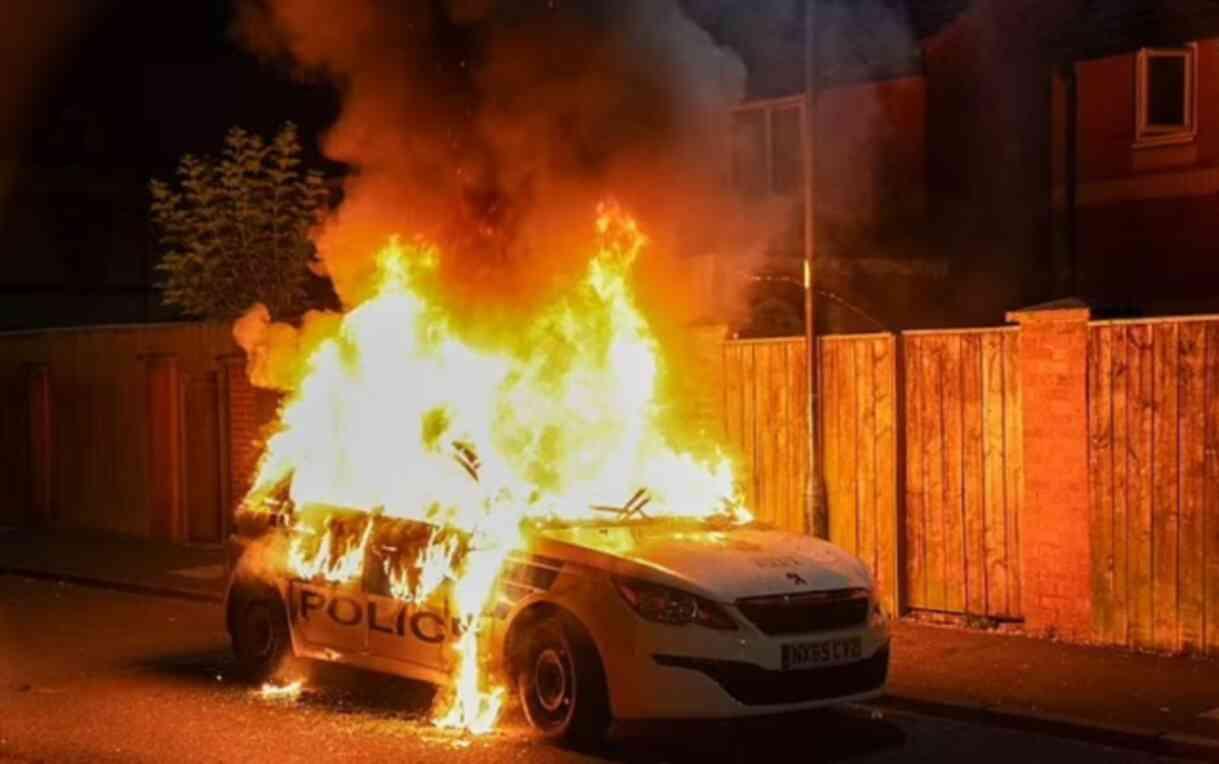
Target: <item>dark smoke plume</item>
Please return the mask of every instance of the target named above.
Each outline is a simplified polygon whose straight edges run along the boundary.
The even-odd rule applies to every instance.
[[[745,72],[741,61],[686,16],[674,0],[249,0],[241,4],[237,32],[251,49],[289,61],[306,75],[326,77],[341,90],[344,104],[340,119],[323,141],[327,155],[352,167],[342,205],[318,237],[323,261],[344,304],[362,298],[375,253],[391,234],[419,235],[439,245],[453,298],[488,306],[527,305],[568,281],[587,260],[596,203],[610,197],[636,215],[654,242],[656,270],[678,272],[677,255],[724,251],[749,234],[738,207],[726,193],[725,114],[744,94]]]

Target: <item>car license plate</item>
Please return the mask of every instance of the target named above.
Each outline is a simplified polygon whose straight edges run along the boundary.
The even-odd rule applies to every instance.
[[[786,644],[782,645],[782,669],[786,670],[842,664],[861,659],[862,655],[862,640],[859,636],[850,638],[834,639],[810,642]]]

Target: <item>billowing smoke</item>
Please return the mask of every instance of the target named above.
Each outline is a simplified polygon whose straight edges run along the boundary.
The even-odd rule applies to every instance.
[[[681,255],[724,251],[751,233],[739,206],[727,193],[725,115],[744,95],[745,71],[742,62],[684,14],[676,0],[274,0],[250,0],[239,6],[238,33],[251,49],[289,61],[306,75],[327,77],[342,91],[343,107],[339,120],[323,141],[326,155],[351,167],[342,204],[317,237],[321,257],[343,304],[353,305],[365,296],[376,252],[392,234],[420,236],[439,245],[448,297],[485,315],[526,308],[571,281],[586,262],[596,202],[611,197],[637,217],[655,244],[645,270],[672,295]]]
[[[5,5],[6,24],[13,32],[7,35],[4,46],[0,46],[0,78],[4,84],[0,91],[0,206],[4,202],[15,179],[19,158],[25,154],[25,144],[35,123],[31,116],[35,111],[39,100],[46,96],[44,90],[65,61],[65,54],[78,40],[99,8],[98,0],[85,0],[46,2],[39,0],[14,0]]]

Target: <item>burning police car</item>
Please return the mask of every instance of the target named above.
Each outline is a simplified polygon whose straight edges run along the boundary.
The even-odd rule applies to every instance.
[[[889,626],[864,564],[829,543],[748,522],[645,518],[638,495],[620,513],[603,519],[529,524],[521,550],[506,558],[481,624],[482,653],[505,686],[514,688],[527,719],[544,737],[587,740],[603,734],[612,718],[705,718],[773,714],[868,698],[883,692],[889,663]],[[455,615],[451,586],[419,587],[429,573],[427,550],[466,543],[458,534],[438,540],[438,529],[421,522],[324,508],[302,513],[258,513],[244,519],[235,540],[241,553],[226,599],[227,624],[239,662],[254,677],[268,677],[286,655],[327,660],[443,685],[452,681],[462,623]],[[307,571],[268,564],[267,545],[296,545],[302,536],[314,539],[323,527],[329,540],[349,538],[342,576],[332,567]]]

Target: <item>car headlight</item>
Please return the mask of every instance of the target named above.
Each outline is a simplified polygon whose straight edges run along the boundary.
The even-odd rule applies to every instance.
[[[737,630],[737,624],[719,605],[703,598],[675,589],[643,581],[615,577],[613,581],[617,590],[627,604],[645,620],[672,625],[695,624],[718,630]]]

